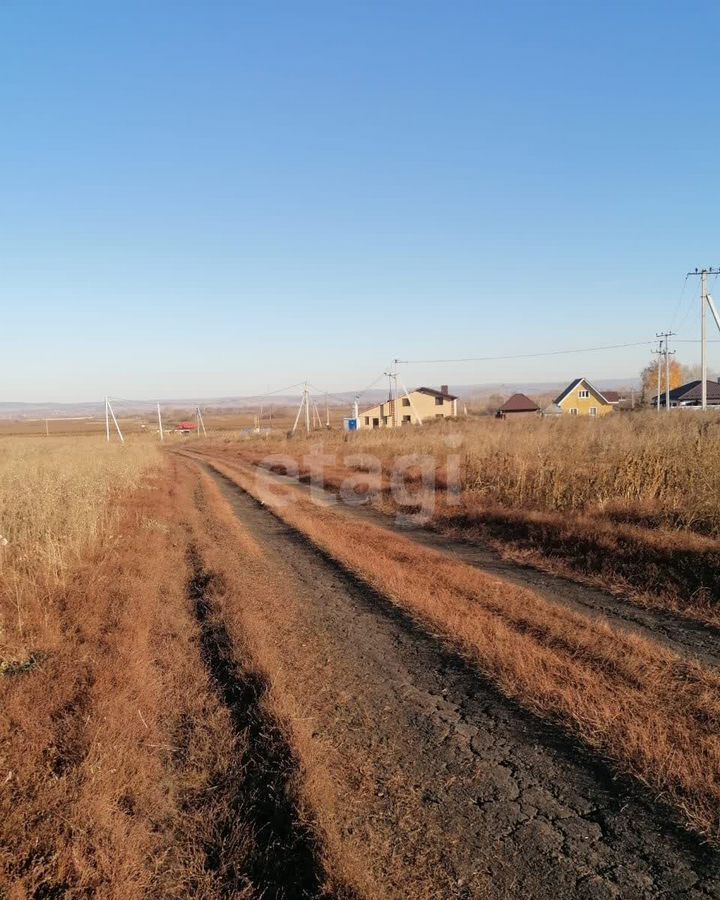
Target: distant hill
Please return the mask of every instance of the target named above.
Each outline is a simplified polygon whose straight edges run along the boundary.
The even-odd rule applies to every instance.
[[[0,401],[0,419],[37,419],[58,417],[85,416],[104,417],[104,401],[76,402],[72,403]],[[257,407],[261,405],[291,406],[299,402],[300,393],[283,395],[212,397],[163,399],[159,401],[165,409],[180,410],[193,409],[197,406],[218,411],[240,410]],[[465,385],[449,385],[450,392],[469,402],[476,398],[519,392],[538,395],[559,391],[566,386],[569,380],[564,382],[494,382]],[[116,401],[112,403],[117,414],[149,414],[154,411],[157,401]],[[636,376],[624,378],[599,379],[592,381],[599,389],[639,388],[639,380]],[[350,409],[355,397],[354,391],[339,391],[328,396],[328,403],[334,407],[346,405]],[[374,405],[387,397],[387,389],[374,389],[364,393],[360,399],[360,408]],[[423,386],[436,387],[440,385],[425,381]],[[315,399],[325,401],[325,395],[317,393]],[[408,385],[409,390],[420,385]]]

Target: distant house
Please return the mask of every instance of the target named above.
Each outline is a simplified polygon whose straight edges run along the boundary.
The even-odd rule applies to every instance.
[[[194,433],[197,429],[197,424],[193,422],[189,421],[182,421],[176,425],[174,430],[176,433],[187,434]]]
[[[540,412],[540,408],[535,402],[525,395],[521,393],[515,393],[496,411],[496,418],[517,417],[532,415],[536,415]]]
[[[551,403],[542,410],[543,417],[550,417],[561,416],[564,414],[562,408],[555,403]]]
[[[702,380],[694,380],[670,390],[670,407],[700,407],[702,403]],[[707,380],[706,384],[707,388],[707,404],[711,406],[720,406],[720,383]],[[666,398],[664,390],[660,396],[660,405],[664,407]],[[657,404],[657,395],[651,401],[652,406]]]
[[[620,392],[611,390],[604,390],[602,393],[605,398],[610,405],[616,406],[620,403],[625,400],[624,394]]]
[[[403,396],[395,398],[361,412],[358,421],[358,428],[393,427],[414,424],[421,424],[430,420],[450,418],[457,416],[457,396],[450,394],[447,385],[442,385],[440,390],[424,387],[420,387]]]
[[[608,400],[604,393],[595,388],[586,378],[575,378],[555,400],[554,402],[565,414],[595,417],[605,415],[613,411],[615,403],[619,402],[620,396],[615,392],[611,392],[617,400]]]

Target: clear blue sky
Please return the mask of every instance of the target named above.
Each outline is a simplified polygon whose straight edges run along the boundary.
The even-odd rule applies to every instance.
[[[639,341],[674,323],[684,338],[697,338],[696,284],[688,285],[676,316],[686,269],[719,263],[720,124],[718,119],[720,6],[709,2],[324,2],[141,2],[0,0],[0,272],[2,400],[80,400],[109,394],[140,398],[250,394],[303,379],[337,390],[363,387],[393,359],[499,355]],[[406,381],[432,384],[628,376],[643,366],[649,347],[578,356],[488,363],[406,367]],[[692,363],[699,350],[686,343],[678,357]],[[720,363],[720,343],[710,361]]]

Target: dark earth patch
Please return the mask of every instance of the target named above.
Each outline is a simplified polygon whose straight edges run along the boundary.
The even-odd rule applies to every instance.
[[[401,832],[407,858],[425,854],[424,835],[441,832],[446,836],[438,860],[438,881],[455,884],[450,897],[486,896],[490,884],[493,897],[720,897],[720,855],[680,828],[668,810],[653,801],[635,784],[618,777],[559,730],[505,698],[454,650],[379,595],[373,593],[225,477],[211,472],[239,519],[262,544],[283,582],[292,586],[305,619],[292,638],[320,653],[333,674],[327,690],[338,692],[337,711],[348,705],[341,697],[362,698],[365,708],[377,709],[372,728],[349,728],[339,713],[323,723],[337,743],[350,742],[374,764],[378,786],[377,815],[392,820],[402,813],[404,798],[394,789],[394,777],[399,766],[422,798],[422,818],[411,831]]]
[[[341,513],[369,521],[378,526],[400,534],[420,544],[447,554],[500,579],[534,591],[546,599],[594,617],[603,617],[627,630],[652,639],[682,655],[713,665],[720,666],[720,629],[670,612],[640,606],[631,600],[559,575],[542,571],[528,563],[524,565],[507,559],[488,545],[435,531],[415,523],[412,516],[400,514],[388,515],[368,504],[349,505],[339,501],[335,493],[296,478],[263,469],[265,474],[283,484],[292,485],[305,492],[312,491],[314,496]],[[244,469],[251,470],[250,465],[242,465]]]
[[[216,831],[216,840],[205,848],[207,868],[219,875],[225,896],[254,896],[268,898],[318,898],[327,896],[323,889],[324,873],[319,860],[317,843],[311,828],[300,820],[293,798],[292,781],[296,771],[296,762],[279,729],[262,707],[262,698],[267,686],[257,674],[241,666],[236,657],[228,631],[213,606],[212,595],[217,586],[215,576],[205,570],[196,547],[191,546],[188,554],[192,572],[187,591],[201,632],[202,658],[218,696],[229,712],[236,737],[239,757],[228,776],[213,788],[226,792],[230,801],[226,819]],[[252,853],[235,853],[234,830],[238,821],[249,824],[252,832]]]

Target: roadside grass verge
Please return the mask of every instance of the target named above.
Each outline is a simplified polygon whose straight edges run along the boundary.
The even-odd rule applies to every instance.
[[[228,685],[218,687],[218,673],[206,664],[219,627],[212,611],[212,578],[198,591],[198,568],[189,550],[193,537],[186,524],[185,504],[193,500],[178,490],[176,463],[142,444],[108,448],[91,438],[5,446],[0,480],[16,494],[2,499],[2,522],[12,550],[0,570],[5,629],[0,677],[0,897],[134,897],[201,898],[282,896],[287,884],[269,866],[266,822],[256,814],[278,796],[284,804],[285,760],[269,766],[277,776],[270,791],[252,773],[266,764],[265,749],[254,732],[271,733],[268,719],[238,720],[222,689],[234,690],[237,659],[227,659]]]
[[[720,807],[720,674],[681,658],[647,640],[615,630],[607,624],[555,606],[530,591],[508,585],[448,557],[368,523],[353,521],[317,506],[299,494],[298,490],[269,481],[264,485],[260,474],[212,462],[215,469],[270,507],[283,521],[303,534],[361,580],[407,610],[461,648],[504,693],[535,712],[554,719],[625,773],[633,776],[676,807],[681,820],[716,844],[720,841],[718,814]]]
[[[0,438],[0,659],[11,664],[22,664],[37,644],[45,645],[57,640],[57,596],[68,585],[74,569],[92,553],[110,552],[117,544],[117,530],[123,497],[139,486],[146,476],[161,461],[156,444],[140,439],[127,441],[125,445],[107,443],[99,437],[61,438]]]
[[[272,455],[285,456],[302,481],[321,478],[328,490],[345,491],[351,481],[385,514],[412,513],[421,508],[429,510],[426,527],[472,543],[489,544],[501,554],[625,596],[638,605],[666,610],[719,628],[720,621],[720,425],[714,416],[674,415],[668,420],[651,413],[613,416],[599,422],[530,420],[501,422],[490,420],[433,424],[419,428],[362,432],[346,441],[335,432],[289,440],[278,437],[237,442],[226,438],[197,443],[199,451],[281,470],[282,462],[272,463]],[[431,486],[428,491],[418,468],[403,463],[400,493],[393,489],[395,465],[411,454],[418,454],[429,467]],[[362,454],[374,460],[375,471],[368,473]],[[319,467],[317,461],[324,452],[330,461]]]

